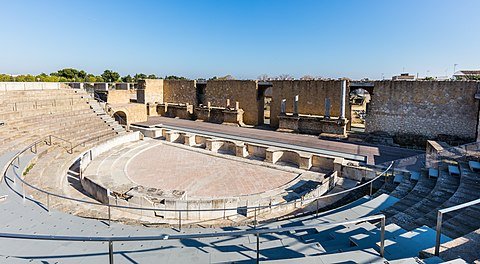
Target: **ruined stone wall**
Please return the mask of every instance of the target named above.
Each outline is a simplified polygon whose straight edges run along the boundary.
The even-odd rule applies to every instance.
[[[108,103],[113,104],[125,104],[130,102],[131,94],[132,93],[128,90],[109,90],[108,92],[107,101]]]
[[[137,102],[140,103],[146,104],[147,103],[162,103],[164,102],[163,98],[164,88],[164,80],[162,79],[149,79],[145,80],[141,80],[138,82],[137,97]]]
[[[299,114],[325,115],[325,98],[330,98],[330,116],[335,117],[339,117],[340,111],[341,81],[336,80],[332,81],[314,80],[309,81],[305,80],[297,80],[293,81],[272,81],[271,119],[270,123],[272,127],[278,127],[279,123],[278,116],[280,114],[281,106],[281,100],[286,98],[286,112],[293,113],[293,103],[295,95],[299,95],[299,107],[298,105]],[[346,109],[346,117],[348,118],[349,114],[348,99],[348,90],[347,88]]]
[[[116,104],[118,105],[112,104],[110,106],[110,110],[109,114],[112,115],[114,113],[119,111],[124,112],[127,118],[127,123],[129,124],[148,121],[147,120],[147,110],[145,105],[144,104],[136,103],[132,103],[128,104]]]
[[[434,138],[441,134],[463,138],[474,139],[476,135],[479,107],[475,95],[479,86],[479,82],[467,81],[376,81],[372,97],[366,117],[366,132],[382,131],[394,135],[403,134],[420,135],[430,138]]]
[[[234,106],[237,100],[239,103],[239,107],[244,110],[244,114],[243,119],[245,124],[250,125],[255,125],[259,124],[258,115],[258,111],[257,92],[258,86],[256,81],[246,80],[215,80],[211,81],[208,81],[206,87],[204,101],[206,105],[210,101],[212,106],[225,107],[227,99],[230,99],[231,106]],[[261,102],[262,106],[263,102]]]
[[[184,104],[187,103],[191,105],[195,105],[197,101],[196,94],[196,81],[188,80],[165,80],[163,88],[163,98],[164,102]]]

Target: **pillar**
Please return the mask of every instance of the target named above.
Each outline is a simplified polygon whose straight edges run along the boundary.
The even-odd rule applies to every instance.
[[[286,111],[286,99],[282,99],[281,102],[281,110],[280,114],[283,115],[285,115]]]
[[[211,107],[211,102],[207,102],[207,108],[210,109]]]
[[[298,103],[299,97],[297,94],[294,98],[293,113],[293,115],[298,116]]]
[[[346,89],[347,83],[346,85],[346,80],[342,80],[341,86],[341,90],[340,107],[340,118],[343,119],[345,118],[346,96]]]
[[[230,99],[226,99],[226,108],[229,108],[230,106]]]
[[[235,106],[235,110],[239,110],[240,109],[239,104],[238,100],[237,102],[236,100]]]

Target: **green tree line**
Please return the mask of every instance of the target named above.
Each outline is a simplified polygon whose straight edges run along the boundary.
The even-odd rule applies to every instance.
[[[65,68],[49,74],[43,73],[36,75],[27,74],[14,76],[7,74],[0,74],[0,82],[135,82],[146,79],[162,79],[162,77],[158,77],[154,74],[150,74],[138,73],[132,76],[131,75],[121,76],[119,73],[112,70],[106,70],[100,75],[94,75],[83,70],[79,70],[71,68]],[[187,78],[172,75],[164,77],[167,79],[173,79],[184,80]]]

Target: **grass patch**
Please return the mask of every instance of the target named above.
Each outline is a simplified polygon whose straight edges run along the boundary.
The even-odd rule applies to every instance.
[[[34,167],[35,163],[31,163],[25,170],[23,173],[23,176],[27,175],[32,168]]]

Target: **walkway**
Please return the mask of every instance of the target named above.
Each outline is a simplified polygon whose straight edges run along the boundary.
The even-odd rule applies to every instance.
[[[149,117],[147,122],[136,123],[137,125],[148,126],[162,125],[174,129],[180,129],[189,130],[186,132],[193,132],[214,134],[218,136],[222,136],[260,140],[273,143],[278,143],[292,146],[296,148],[301,147],[301,148],[316,149],[338,152],[354,155],[367,157],[367,164],[379,164],[390,161],[420,154],[424,153],[417,150],[386,146],[377,146],[339,141],[318,139],[318,137],[309,135],[285,133],[268,130],[221,125],[210,123],[172,118],[162,117]]]

